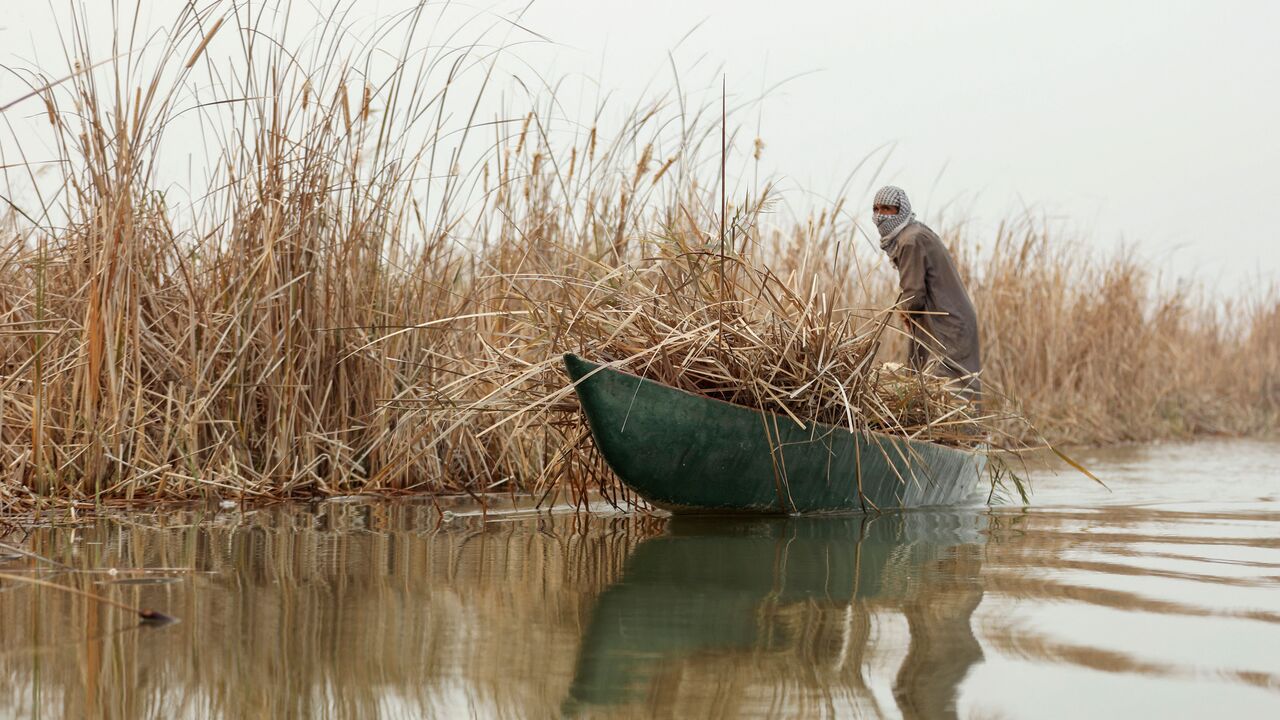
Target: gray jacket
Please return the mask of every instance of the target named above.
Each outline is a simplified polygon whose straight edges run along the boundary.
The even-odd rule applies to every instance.
[[[890,258],[899,273],[900,285],[899,308],[912,313],[942,313],[930,315],[911,315],[914,325],[909,361],[920,368],[931,357],[938,358],[949,375],[956,377],[977,373],[982,369],[978,323],[975,310],[948,250],[937,235],[921,222],[911,222],[899,232],[895,245],[889,251]],[[971,387],[978,389],[976,381]]]

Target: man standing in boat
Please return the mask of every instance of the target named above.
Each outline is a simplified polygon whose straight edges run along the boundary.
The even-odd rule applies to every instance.
[[[889,256],[899,274],[901,292],[897,306],[903,312],[904,322],[912,337],[908,359],[913,368],[922,369],[935,358],[942,373],[953,378],[965,378],[964,386],[976,395],[980,390],[981,359],[978,324],[975,310],[950,254],[936,233],[916,219],[906,193],[896,186],[885,186],[876,193],[873,209],[875,223],[881,237],[881,247]]]

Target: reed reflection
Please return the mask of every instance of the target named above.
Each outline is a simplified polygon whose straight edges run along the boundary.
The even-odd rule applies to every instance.
[[[594,597],[617,576],[635,541],[653,532],[654,519],[545,516],[506,520],[461,516],[445,522],[432,505],[385,504],[292,506],[247,513],[186,513],[98,520],[73,527],[39,527],[25,540],[26,547],[73,568],[52,570],[26,558],[10,558],[3,570],[26,573],[140,605],[162,608],[181,620],[165,628],[139,628],[136,620],[92,600],[44,588],[5,583],[0,588],[0,717],[288,717],[295,718],[552,717],[566,693],[583,620]]]

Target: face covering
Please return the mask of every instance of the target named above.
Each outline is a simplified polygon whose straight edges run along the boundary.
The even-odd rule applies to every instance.
[[[910,203],[905,191],[895,186],[885,186],[876,193],[874,200],[874,205],[885,205],[896,206],[900,209],[897,215],[874,213],[873,218],[881,237],[881,248],[887,251],[891,250],[898,234],[905,226],[915,219]]]

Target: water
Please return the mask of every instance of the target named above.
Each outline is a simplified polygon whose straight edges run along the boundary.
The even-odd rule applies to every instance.
[[[11,532],[4,542],[48,556],[72,569],[45,569],[11,549],[0,548],[0,571],[37,577],[176,615],[179,623],[141,628],[135,617],[94,600],[12,582],[0,584],[0,717],[824,717],[1280,717],[1280,445],[1238,441],[1121,449],[1081,457],[1113,487],[1111,493],[1076,476],[1039,477],[1036,506],[826,519],[724,520],[514,512],[481,517],[456,508],[442,516],[431,504],[342,502],[241,512],[231,509],[128,516],[38,528],[25,538]]]

